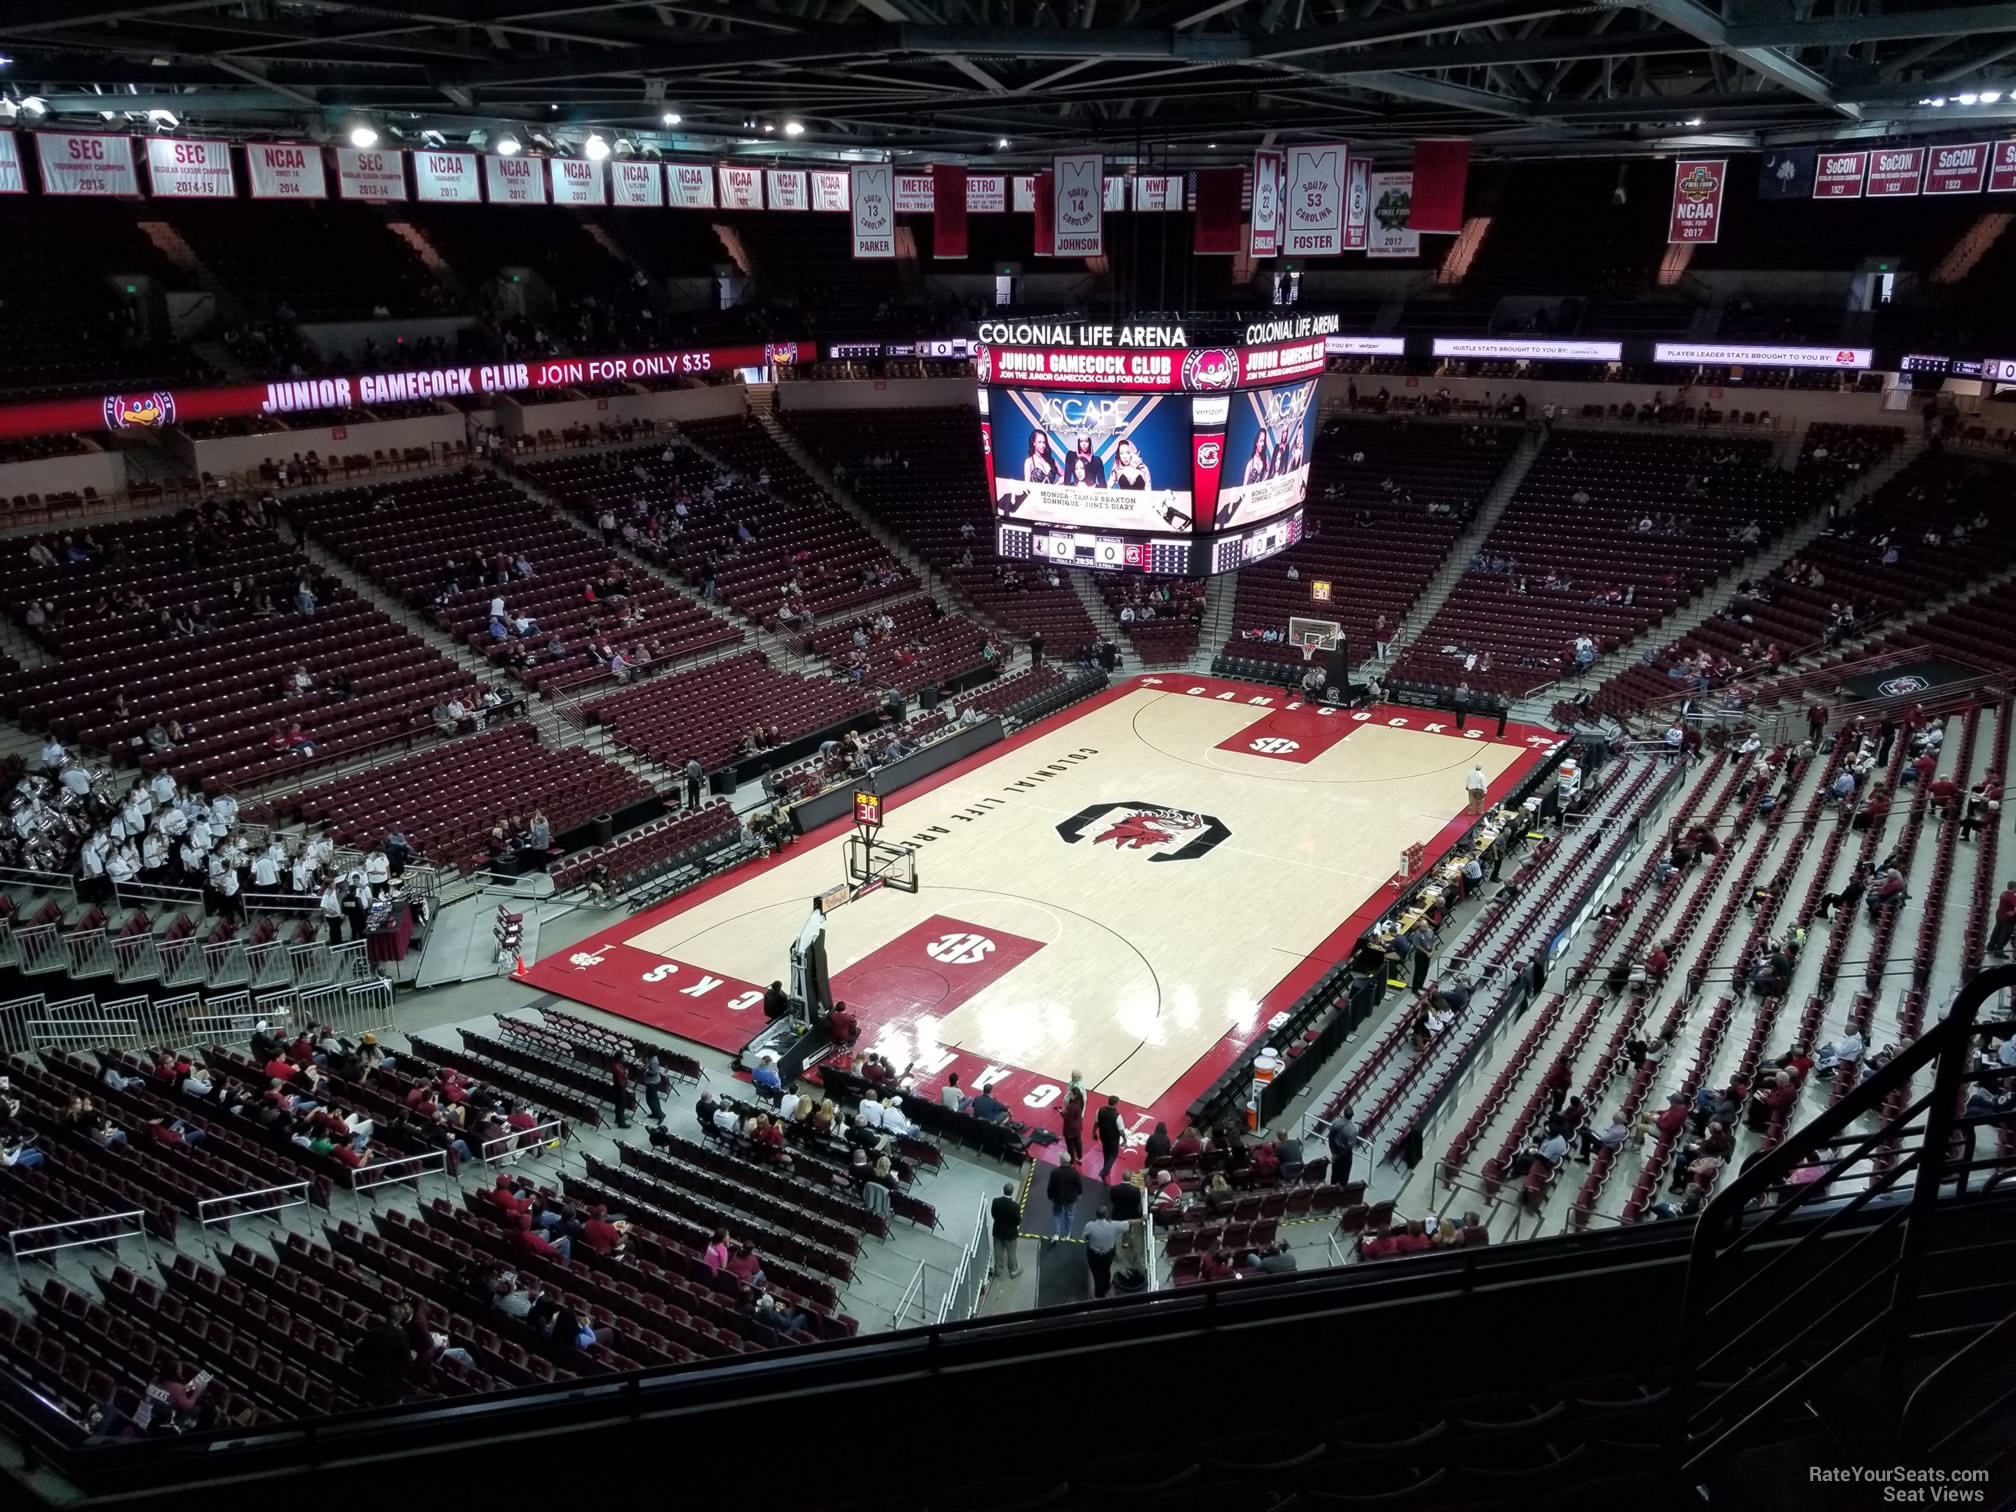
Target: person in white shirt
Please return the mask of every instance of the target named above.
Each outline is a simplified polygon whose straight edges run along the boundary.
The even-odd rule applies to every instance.
[[[1864,1039],[1852,1026],[1842,1039],[1821,1047],[1815,1059],[1815,1073],[1832,1073],[1838,1066],[1858,1062],[1864,1052]]]
[[[1465,785],[1468,798],[1468,814],[1472,816],[1481,816],[1484,812],[1489,783],[1481,765],[1474,765],[1466,780]]]
[[[42,766],[52,773],[61,770],[64,758],[64,746],[52,735],[41,748],[40,757]]]
[[[210,865],[210,886],[218,901],[217,912],[225,917],[241,912],[242,906],[239,899],[240,882],[236,868],[228,864],[221,854],[211,858]]]
[[[506,606],[504,597],[500,594],[494,596],[490,602],[489,615],[492,620],[506,619]]]
[[[192,879],[205,876],[207,872],[206,848],[198,845],[192,839],[184,842],[179,849],[178,856],[185,874]]]
[[[210,816],[210,827],[213,837],[220,839],[235,827],[238,813],[238,801],[227,794],[216,797],[211,803]]]
[[[143,839],[141,845],[141,861],[143,873],[151,877],[163,870],[167,863],[169,851],[167,841],[158,832],[150,832]]]
[[[385,892],[390,876],[390,859],[383,850],[375,850],[366,856],[363,867],[364,875],[370,891],[374,895],[381,895]]]
[[[255,887],[262,892],[269,892],[277,888],[279,879],[279,866],[270,849],[256,856],[251,864],[252,880]]]
[[[290,889],[297,894],[308,894],[313,887],[315,868],[305,855],[292,860],[289,869]]]
[[[189,819],[180,807],[166,807],[157,814],[153,822],[156,830],[171,841],[179,841],[189,830]]]
[[[295,695],[304,694],[313,690],[315,686],[313,679],[304,666],[297,665],[291,677],[289,684],[290,692]]]
[[[870,1098],[862,1101],[858,1110],[858,1119],[865,1127],[880,1128],[884,1125],[884,1110],[882,1105],[874,1099]]]
[[[341,890],[333,880],[321,893],[320,908],[327,930],[327,943],[331,945],[341,944],[343,936],[343,914]]]
[[[940,1091],[939,1098],[941,1105],[955,1112],[960,1110],[964,1103],[965,1097],[959,1085],[958,1073],[954,1072],[949,1075],[947,1083]]]
[[[155,797],[146,784],[137,779],[127,797],[127,806],[137,811],[143,819],[152,814],[156,805]]]
[[[129,845],[123,844],[108,854],[105,863],[105,874],[115,886],[131,882],[137,877],[138,867],[137,858]]]
[[[164,769],[156,772],[149,784],[149,791],[157,805],[170,805],[177,797],[177,785],[174,776]]]
[[[68,765],[61,770],[59,780],[62,786],[69,792],[78,797],[88,796],[91,788],[91,779],[88,771],[80,765]]]
[[[890,1095],[882,1104],[881,1126],[887,1133],[897,1136],[904,1136],[914,1133],[914,1128],[901,1108],[899,1099],[894,1095]]]

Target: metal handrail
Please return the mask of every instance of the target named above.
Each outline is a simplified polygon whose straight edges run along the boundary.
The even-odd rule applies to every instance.
[[[1975,1071],[1972,1062],[1979,1009],[1993,996],[2016,988],[2016,963],[1979,972],[1963,987],[1946,1015],[1811,1121],[1788,1134],[1717,1193],[1695,1223],[1678,1337],[1673,1454],[1680,1473],[1692,1475],[1737,1446],[1747,1428],[1861,1343],[1881,1333],[1884,1379],[1891,1382],[1918,1303],[1918,1284],[1943,1190],[1951,1184],[1955,1199],[1975,1190],[1975,1173],[2007,1171],[2013,1157],[1973,1160],[1973,1128],[2003,1115],[1968,1117],[1961,1110],[1965,1083],[2008,1073]],[[1742,1359],[1734,1383],[1710,1395],[1704,1381],[1732,1354]],[[1843,1244],[1841,1228],[1874,1205],[1881,1216]],[[1796,1353],[1824,1329],[1831,1329],[1831,1346],[1803,1360]],[[1800,1301],[1823,1282],[1830,1282],[1817,1309]],[[1931,1089],[1913,1096],[1913,1080],[1930,1066]],[[1757,1401],[1744,1396],[1750,1382],[1772,1382]],[[1861,1184],[1851,1197],[1836,1185],[1845,1179]],[[1768,1342],[1761,1350],[1740,1348],[1757,1335]],[[1894,1094],[1905,1101],[1900,1111],[1885,1111]],[[2016,1022],[1985,1026],[2007,1034]],[[1859,1261],[1871,1272],[1855,1281]],[[1824,1172],[1796,1182],[1794,1173]],[[1955,1161],[1956,1141],[1967,1155]]]
[[[563,1137],[566,1121],[562,1119],[554,1119],[525,1130],[515,1130],[505,1135],[483,1142],[480,1147],[480,1157],[483,1164],[493,1164],[501,1160],[515,1160],[520,1153],[535,1152],[546,1145],[549,1140]],[[529,1146],[520,1142],[530,1140]]]
[[[20,1261],[24,1258],[82,1246],[106,1244],[116,1247],[122,1239],[145,1236],[146,1213],[142,1210],[131,1210],[9,1230],[7,1237],[15,1267],[17,1286],[20,1278]],[[23,1246],[22,1237],[109,1223],[129,1224],[115,1233],[101,1234],[93,1238],[65,1240],[52,1243]]]
[[[310,1182],[300,1181],[197,1200],[198,1223],[206,1228],[217,1223],[229,1223],[234,1219],[260,1216],[308,1204]],[[207,1209],[280,1194],[295,1194],[264,1206],[247,1210],[211,1213]]]

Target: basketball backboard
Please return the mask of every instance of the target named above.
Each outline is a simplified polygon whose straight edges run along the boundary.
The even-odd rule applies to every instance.
[[[885,844],[867,835],[857,833],[847,838],[845,850],[848,882],[855,887],[855,897],[877,886],[887,886],[899,891],[914,893],[918,891],[915,851],[907,847]]]
[[[1318,652],[1331,650],[1341,642],[1341,626],[1337,622],[1296,616],[1290,618],[1288,624],[1288,640],[1299,649],[1305,662],[1313,660]]]

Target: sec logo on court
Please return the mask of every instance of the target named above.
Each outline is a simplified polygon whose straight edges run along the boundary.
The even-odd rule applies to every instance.
[[[942,964],[961,965],[979,964],[997,949],[995,941],[982,935],[971,933],[948,933],[926,945],[926,955]]]
[[[1300,742],[1283,737],[1259,737],[1250,742],[1250,749],[1256,752],[1268,754],[1290,754],[1300,748]]]
[[[1077,843],[1093,825],[1106,821],[1100,831],[1091,837],[1095,846],[1110,842],[1118,852],[1155,851],[1146,858],[1152,862],[1189,861],[1206,855],[1229,836],[1229,827],[1213,816],[1146,801],[1125,801],[1092,805],[1057,826],[1057,832],[1067,845]],[[1157,851],[1157,846],[1176,846],[1170,851]]]

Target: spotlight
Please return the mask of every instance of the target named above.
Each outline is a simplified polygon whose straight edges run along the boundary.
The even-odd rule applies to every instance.
[[[583,147],[584,156],[593,161],[601,161],[610,155],[610,147],[606,140],[598,134],[590,134]]]
[[[173,132],[178,126],[178,119],[173,112],[165,109],[151,109],[146,114],[147,121],[158,131]]]
[[[1005,137],[997,139],[997,150],[1004,150],[1008,149],[1010,145],[1010,140]]]
[[[1922,102],[1934,108],[1942,108],[1947,103],[1945,97],[1934,97]]]
[[[762,126],[763,132],[767,134],[774,134],[775,130],[775,123],[768,122],[764,122]]]
[[[1998,90],[1983,90],[1979,96],[1980,102],[1985,105],[1991,105],[1997,103],[2002,97],[2002,92]]]
[[[495,145],[497,153],[504,156],[514,155],[521,151],[522,145],[518,138],[506,132],[498,137]]]
[[[1980,97],[1975,93],[1963,93],[1957,96],[1958,103],[1964,106],[1972,106],[1978,103]]]
[[[1684,124],[1690,128],[1700,128],[1704,123],[1703,118],[1688,118]]]
[[[19,108],[22,115],[32,120],[40,119],[48,114],[48,103],[40,96],[30,95],[19,101]]]
[[[636,145],[631,139],[619,137],[613,145],[614,154],[620,158],[633,156],[636,151]]]
[[[803,134],[805,128],[800,122],[793,120],[785,122],[784,131],[786,135],[794,138]]]
[[[379,139],[379,134],[376,129],[367,124],[360,124],[352,129],[349,135],[350,144],[357,149],[368,149],[376,145]]]
[[[662,117],[662,125],[669,127],[675,127],[681,124],[682,116],[677,111],[666,111]]]

